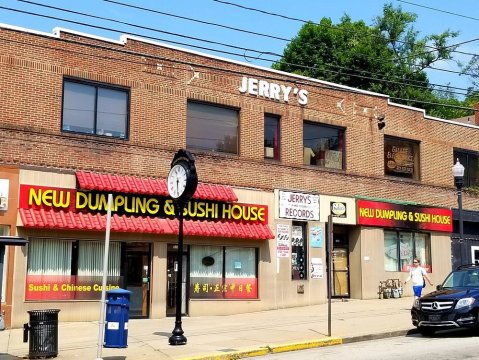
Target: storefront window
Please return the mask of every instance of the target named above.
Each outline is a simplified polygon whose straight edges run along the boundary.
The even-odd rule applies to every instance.
[[[384,231],[384,255],[385,271],[408,272],[414,258],[419,258],[421,261],[421,266],[425,268],[428,272],[432,272],[431,251],[431,247],[429,234],[423,233],[392,231]]]
[[[103,269],[104,243],[95,241],[82,241],[51,239],[40,239],[36,238],[29,241],[26,287],[26,300],[89,300],[100,299]],[[109,259],[107,285],[107,290],[122,286],[122,279],[120,275],[121,263],[121,242],[111,242],[109,246]]]
[[[340,128],[313,123],[305,122],[303,126],[303,163],[306,165],[314,165],[327,168],[338,169],[344,169],[344,152],[345,148],[344,143],[344,129]]]
[[[191,246],[190,253],[190,298],[239,299],[258,298],[257,275],[257,252],[255,248],[224,247],[204,246]]]
[[[291,266],[292,280],[306,280],[306,275],[307,264],[306,239],[305,235],[306,233],[306,228],[305,224],[297,222],[293,222],[292,231],[292,239],[291,262]]]
[[[409,140],[388,137],[384,137],[384,164],[385,174],[387,175],[418,180],[420,179],[419,162],[419,143]]]

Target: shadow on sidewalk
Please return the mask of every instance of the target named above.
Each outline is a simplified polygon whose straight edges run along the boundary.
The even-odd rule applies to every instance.
[[[22,358],[11,355],[4,353],[0,353],[0,359],[5,360],[17,360],[22,359]]]
[[[101,359],[106,360],[126,360],[126,356],[106,356],[105,358],[105,356]]]

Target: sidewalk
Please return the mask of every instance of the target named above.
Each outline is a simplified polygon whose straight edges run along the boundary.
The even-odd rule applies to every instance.
[[[396,299],[350,300],[348,301],[332,300],[332,337],[328,337],[328,304],[317,305],[224,316],[182,317],[182,327],[188,340],[186,345],[172,346],[168,344],[168,339],[174,327],[175,318],[136,320],[129,321],[128,348],[122,349],[113,349],[103,348],[102,355],[103,360],[184,359],[237,359],[243,357],[263,355],[272,352],[287,351],[404,334],[413,328],[410,318],[411,297]],[[97,359],[98,322],[63,323],[59,322],[59,354],[57,359]],[[28,357],[28,343],[23,343],[23,329],[8,329],[0,332],[0,360],[11,360]]]

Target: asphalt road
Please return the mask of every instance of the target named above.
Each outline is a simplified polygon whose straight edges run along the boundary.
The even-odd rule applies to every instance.
[[[274,360],[332,360],[343,359],[366,360],[392,360],[396,359],[401,360],[426,359],[443,360],[452,360],[479,359],[478,335],[470,331],[455,331],[441,332],[432,337],[423,337],[419,334],[410,335],[402,337],[396,337],[370,341],[366,341],[314,349],[274,354],[255,358],[253,359]]]

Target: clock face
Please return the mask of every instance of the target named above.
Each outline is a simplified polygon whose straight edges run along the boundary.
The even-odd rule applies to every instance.
[[[171,169],[168,176],[168,180],[167,184],[169,195],[174,199],[178,199],[184,192],[186,188],[187,182],[187,172],[184,166],[180,164],[175,164]]]

